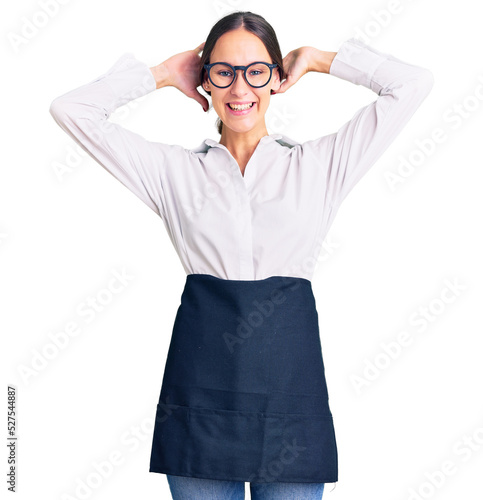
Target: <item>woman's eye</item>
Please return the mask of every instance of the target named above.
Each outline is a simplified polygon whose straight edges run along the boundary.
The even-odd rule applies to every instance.
[[[249,73],[253,74],[255,73],[257,74],[253,76],[259,76],[257,75],[263,73],[259,70],[253,70]]]
[[[228,71],[220,71],[218,74],[221,76],[231,76],[231,73]]]

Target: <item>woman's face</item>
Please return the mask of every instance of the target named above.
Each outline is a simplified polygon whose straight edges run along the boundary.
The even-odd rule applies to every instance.
[[[234,82],[227,88],[219,88],[213,85],[207,78],[203,85],[204,89],[210,91],[214,109],[226,127],[240,133],[258,129],[265,130],[265,114],[270,101],[270,89],[277,90],[280,86],[278,70],[274,68],[271,79],[266,86],[259,88],[252,87],[247,83],[241,70],[237,71],[237,76]],[[223,34],[217,41],[210,56],[210,63],[225,62],[234,66],[241,65],[246,66],[253,62],[261,61],[273,63],[264,44],[257,36],[247,31],[243,27]],[[250,109],[242,114],[233,113],[227,103],[254,103]]]

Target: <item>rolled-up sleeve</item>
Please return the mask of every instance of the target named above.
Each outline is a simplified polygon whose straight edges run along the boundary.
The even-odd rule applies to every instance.
[[[325,205],[333,209],[337,208],[351,190],[389,146],[403,128],[432,89],[434,81],[431,71],[425,68],[407,63],[389,54],[381,52],[354,38],[350,38],[342,44],[331,64],[329,74],[353,83],[367,87],[378,95],[377,99],[368,105],[361,108],[335,133],[305,142],[303,147],[312,154],[321,162],[326,187],[325,198]]]
[[[49,110],[54,119],[63,130],[105,169],[116,178],[162,218],[166,218],[163,194],[162,172],[166,159],[175,149],[180,147],[149,141],[140,135],[125,128],[109,120],[111,113],[119,107],[156,89],[156,82],[148,66],[134,57],[133,53],[124,53],[107,72],[87,83],[54,99]]]

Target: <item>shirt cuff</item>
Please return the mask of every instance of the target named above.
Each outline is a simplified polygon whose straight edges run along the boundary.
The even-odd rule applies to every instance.
[[[369,46],[360,40],[355,38],[350,38],[344,42],[340,47],[330,66],[329,74],[348,81],[358,85],[362,85],[376,92],[381,90],[380,85],[371,85],[373,76],[377,67],[387,59],[387,55]]]
[[[102,75],[95,79],[93,82],[101,80],[110,87],[114,95],[114,99],[111,103],[109,111],[112,112],[118,107],[132,100],[150,93],[156,89],[156,81],[150,69],[147,64],[137,59],[133,53],[126,52]]]

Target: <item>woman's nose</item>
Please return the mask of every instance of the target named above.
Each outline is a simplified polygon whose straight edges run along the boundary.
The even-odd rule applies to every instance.
[[[237,70],[236,72],[235,79],[231,86],[232,93],[233,92],[237,93],[242,93],[247,91],[249,86],[244,77],[244,71],[242,70]]]

